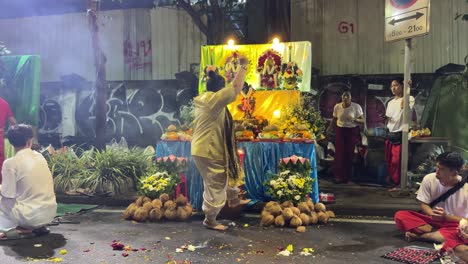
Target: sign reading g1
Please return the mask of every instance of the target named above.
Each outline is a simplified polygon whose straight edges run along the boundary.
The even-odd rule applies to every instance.
[[[354,34],[355,28],[354,29],[354,24],[351,22],[344,21],[340,21],[338,25],[338,31],[343,34],[345,34],[349,32],[352,34]]]
[[[410,38],[427,34],[429,31],[429,12],[430,0],[386,0],[385,11],[385,41],[393,41]]]

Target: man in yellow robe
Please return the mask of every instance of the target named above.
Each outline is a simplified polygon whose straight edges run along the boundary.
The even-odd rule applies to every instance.
[[[215,220],[219,213],[224,206],[227,198],[229,207],[239,205],[238,193],[236,188],[229,187],[228,180],[229,177],[240,177],[241,169],[238,162],[237,151],[233,142],[232,118],[227,108],[228,104],[234,101],[242,89],[245,81],[247,60],[241,57],[239,61],[241,66],[238,70],[232,82],[224,87],[224,79],[213,71],[208,72],[210,78],[207,82],[207,91],[198,96],[194,100],[195,110],[194,131],[191,146],[191,154],[196,165],[203,179],[204,184],[203,201],[202,209],[205,215],[203,223],[206,228],[217,230],[224,230],[228,228]]]

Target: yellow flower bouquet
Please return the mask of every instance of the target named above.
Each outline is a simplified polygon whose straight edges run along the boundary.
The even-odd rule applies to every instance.
[[[178,181],[177,177],[171,175],[166,171],[161,172],[157,172],[151,175],[141,178],[139,182],[139,193],[148,197],[152,199],[159,198],[160,194],[166,193],[171,196],[174,191]]]

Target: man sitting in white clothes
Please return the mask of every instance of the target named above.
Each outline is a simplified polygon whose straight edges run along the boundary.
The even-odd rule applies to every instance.
[[[47,161],[41,154],[31,149],[32,143],[33,131],[30,125],[20,124],[10,127],[7,133],[7,137],[12,145],[15,147],[15,156],[4,161],[2,170],[3,180],[0,190],[0,240],[27,238],[37,235],[47,233],[48,229],[45,226],[52,221],[56,214],[57,207],[52,175],[48,167]]]

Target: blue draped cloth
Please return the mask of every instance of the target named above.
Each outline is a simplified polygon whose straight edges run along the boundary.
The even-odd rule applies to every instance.
[[[310,176],[314,179],[310,196],[315,204],[319,199],[319,195],[315,151],[315,144],[311,143],[271,142],[239,142],[238,147],[243,149],[245,154],[244,158],[245,184],[245,188],[249,196],[254,202],[259,201],[267,201],[271,198],[266,194],[266,188],[263,184],[268,177],[266,172],[276,173],[279,160],[294,155],[305,157],[310,159],[312,167],[312,172]],[[162,157],[170,155],[174,155],[178,157],[185,157],[189,159],[189,164],[186,174],[185,172],[190,201],[193,207],[201,210],[203,199],[202,195],[203,191],[203,180],[194,163],[190,153],[190,142],[174,141],[161,141],[157,144],[156,151],[156,157]]]

